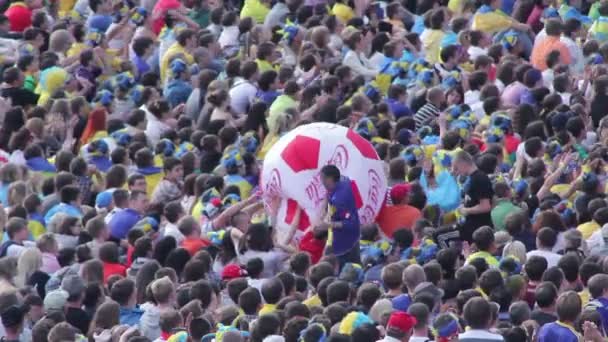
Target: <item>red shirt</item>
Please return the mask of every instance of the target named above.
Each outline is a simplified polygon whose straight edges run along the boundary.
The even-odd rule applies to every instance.
[[[395,205],[391,206],[384,206],[381,210],[376,220],[382,231],[388,238],[392,238],[394,231],[404,228],[407,229],[411,229],[415,222],[422,217],[421,211],[414,207],[409,205]]]
[[[126,273],[127,267],[121,264],[113,263],[105,263],[104,261],[103,265],[104,275],[104,283],[107,283],[108,278],[113,275],[117,274],[122,276],[126,276]]]
[[[27,28],[31,26],[32,22],[32,11],[22,2],[17,2],[12,4],[11,4],[9,8],[5,11],[4,15],[8,18],[10,25],[10,30],[17,32],[23,32]]]
[[[202,249],[210,245],[210,242],[206,240],[198,238],[186,238],[186,239],[182,241],[181,247],[182,247],[188,251],[191,256],[192,256]]]
[[[134,246],[133,246],[129,244],[127,250],[127,267],[130,267],[133,261],[133,258]]]

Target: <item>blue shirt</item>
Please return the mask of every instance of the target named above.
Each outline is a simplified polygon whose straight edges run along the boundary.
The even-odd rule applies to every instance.
[[[582,341],[582,337],[572,327],[559,321],[554,322],[543,325],[539,331],[538,336],[538,342],[577,342]]]
[[[360,234],[360,225],[357,207],[350,180],[346,177],[343,177],[337,184],[333,192],[329,194],[328,202],[332,213],[331,218],[333,222],[342,222],[342,227],[337,229],[333,229],[333,238],[332,245],[334,255],[341,255],[347,253],[355,244],[359,240]]]
[[[389,98],[385,101],[389,107],[395,118],[396,119],[407,116],[412,116],[413,114],[410,108],[406,105],[400,102],[396,99]]]
[[[111,236],[118,239],[125,239],[128,233],[132,228],[142,217],[140,213],[131,208],[127,208],[120,211],[113,216],[108,225],[110,232]]]
[[[51,208],[44,217],[45,226],[47,227],[57,213],[63,213],[73,217],[82,218],[82,213],[80,209],[72,205],[64,203],[59,203]]]
[[[139,80],[140,79],[142,75],[151,70],[151,68],[145,59],[142,58],[134,54],[131,59],[132,63],[133,63],[137,70],[137,71],[136,79]]]
[[[124,325],[134,326],[139,325],[139,322],[144,312],[138,308],[126,308],[121,306],[120,309],[120,313],[119,320],[120,324],[126,324]]]
[[[165,95],[171,107],[175,107],[180,104],[185,103],[192,92],[193,88],[190,84],[182,80],[177,79],[169,82],[165,91]]]

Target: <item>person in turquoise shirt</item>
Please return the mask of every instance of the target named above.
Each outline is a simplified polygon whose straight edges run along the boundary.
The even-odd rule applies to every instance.
[[[521,208],[512,203],[512,195],[510,187],[504,182],[500,182],[494,185],[494,191],[497,198],[495,207],[491,210],[491,216],[494,227],[499,231],[505,229],[505,220],[506,216],[514,212],[521,211]]]
[[[57,213],[63,213],[69,216],[75,217],[82,218],[83,214],[80,208],[81,200],[81,196],[79,188],[76,186],[70,185],[62,188],[60,192],[60,196],[61,202],[50,209],[44,217],[44,222],[47,227]]]

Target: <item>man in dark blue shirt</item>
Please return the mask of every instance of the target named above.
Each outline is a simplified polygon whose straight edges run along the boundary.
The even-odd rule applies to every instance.
[[[356,263],[360,263],[360,248],[359,244],[360,234],[360,223],[355,198],[350,180],[346,177],[341,176],[339,169],[333,165],[326,165],[321,170],[321,180],[327,191],[328,211],[329,219],[321,223],[315,227],[316,232],[328,231],[328,238],[326,254],[332,253],[338,257],[341,266],[348,262]]]

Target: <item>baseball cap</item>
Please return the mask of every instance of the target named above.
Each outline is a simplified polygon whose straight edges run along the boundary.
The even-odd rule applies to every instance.
[[[85,285],[83,280],[80,276],[76,275],[68,275],[64,277],[61,283],[61,290],[65,291],[70,297],[74,297],[79,295],[83,293],[85,289]]]
[[[392,299],[392,305],[393,309],[404,312],[407,312],[408,309],[411,304],[412,300],[408,294],[402,294],[397,296]]]
[[[382,318],[389,314],[393,312],[393,306],[390,300],[385,298],[379,300],[374,303],[369,312],[369,316],[377,323],[382,323]]]
[[[394,186],[393,186],[390,191],[390,196],[393,203],[401,202],[402,200],[406,198],[409,193],[412,187],[408,184],[398,184]]]
[[[230,265],[226,265],[222,271],[221,276],[222,280],[229,280],[231,279],[243,277],[247,275],[247,272],[240,267],[239,265],[235,264],[228,264]]]
[[[391,328],[399,330],[404,333],[408,333],[414,326],[417,322],[415,317],[405,312],[399,311],[392,313],[388,321],[387,328]]]
[[[27,311],[27,307],[23,306],[12,305],[6,309],[0,314],[0,318],[4,327],[15,327],[22,323],[25,315]]]
[[[69,293],[64,290],[59,289],[54,291],[49,292],[44,299],[44,308],[46,312],[53,311],[58,311],[63,310],[69,296]]]
[[[104,191],[100,193],[99,193],[96,198],[95,205],[97,209],[107,208],[111,205],[112,201],[112,192],[110,191]]]

